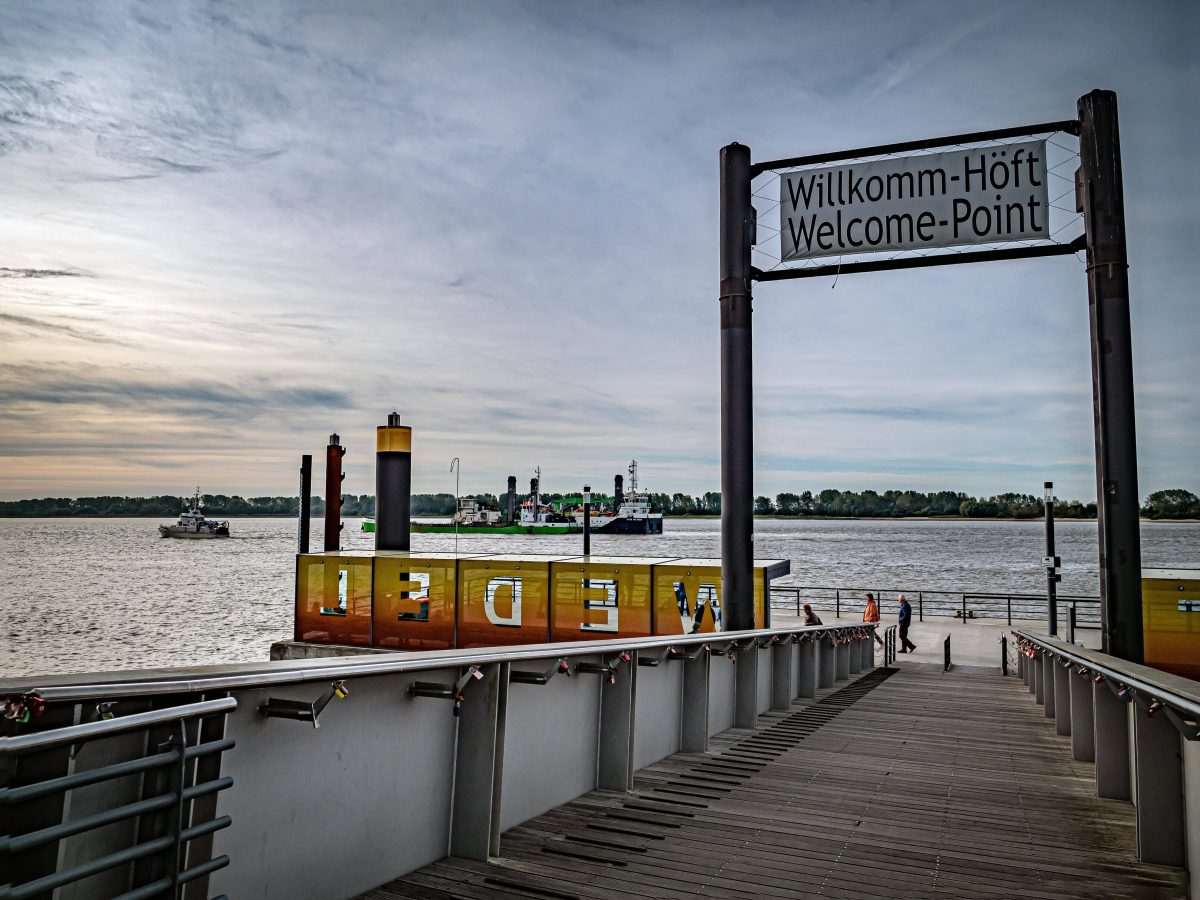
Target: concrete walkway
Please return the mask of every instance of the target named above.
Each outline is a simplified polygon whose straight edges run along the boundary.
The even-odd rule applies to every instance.
[[[896,664],[901,668],[913,664],[942,665],[944,640],[948,634],[951,638],[951,658],[955,666],[987,667],[999,670],[1001,663],[1000,639],[1017,628],[1043,633],[1047,630],[1045,620],[1014,620],[1010,627],[1004,620],[971,619],[964,623],[957,619],[927,616],[924,622],[917,622],[915,616],[908,638],[918,647],[914,653],[898,655]],[[1077,629],[1076,641],[1091,649],[1100,649],[1101,632],[1096,629]],[[861,624],[861,611],[838,618],[827,612],[817,611],[824,624]],[[802,621],[794,614],[776,609],[772,611],[771,627],[790,627]],[[885,616],[879,630],[895,624],[895,615]],[[881,662],[881,649],[876,645],[876,660]],[[1010,662],[1013,657],[1010,640]]]

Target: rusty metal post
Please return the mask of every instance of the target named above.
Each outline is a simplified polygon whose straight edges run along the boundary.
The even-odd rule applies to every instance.
[[[1081,165],[1077,182],[1077,207],[1084,215],[1087,246],[1087,270],[1091,331],[1099,536],[1099,559],[1103,644],[1106,653],[1141,664],[1143,652],[1139,507],[1127,258],[1116,93],[1096,90],[1078,99]]]
[[[346,450],[340,444],[339,436],[335,433],[330,436],[326,457],[325,520],[324,548],[325,552],[337,552],[340,548],[342,485],[345,476],[342,470],[342,460]]]

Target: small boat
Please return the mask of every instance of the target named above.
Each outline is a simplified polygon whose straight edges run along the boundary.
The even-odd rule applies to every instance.
[[[185,509],[180,515],[177,522],[172,525],[160,525],[158,529],[162,538],[226,538],[230,536],[229,522],[206,519],[202,513],[203,502],[198,489],[190,501],[183,500]]]
[[[374,533],[376,529],[374,517],[368,516],[363,516],[360,527],[360,531],[364,533]]]

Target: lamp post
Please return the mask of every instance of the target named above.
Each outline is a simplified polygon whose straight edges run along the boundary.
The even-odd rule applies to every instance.
[[[1057,573],[1058,560],[1055,554],[1053,482],[1046,481],[1044,485],[1045,519],[1045,556],[1043,562],[1045,566],[1047,581],[1048,623],[1049,635],[1057,636],[1056,582],[1062,577]],[[1073,642],[1073,633],[1068,638]]]
[[[453,516],[455,541],[454,542],[454,553],[457,558],[458,544],[458,528],[459,526],[458,507],[460,488],[461,462],[459,457],[453,457],[450,467],[450,471],[456,475],[456,487],[454,497],[454,511]]]
[[[591,490],[590,485],[585,485],[583,489],[583,552],[585,556],[590,556],[590,520]]]

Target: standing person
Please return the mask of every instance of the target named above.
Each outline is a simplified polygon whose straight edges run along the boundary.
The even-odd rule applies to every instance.
[[[900,605],[898,620],[901,649],[897,652],[902,653],[915,651],[917,648],[908,638],[908,632],[911,622],[911,607],[903,594],[898,597]]]
[[[868,592],[866,596],[866,605],[863,615],[863,621],[869,623],[880,623],[880,613],[878,605],[872,593]],[[878,632],[878,628],[871,632],[875,642],[883,647],[883,641]]]
[[[803,624],[806,626],[817,626],[824,625],[822,621],[815,613],[812,609],[809,603],[803,604],[804,618]]]

